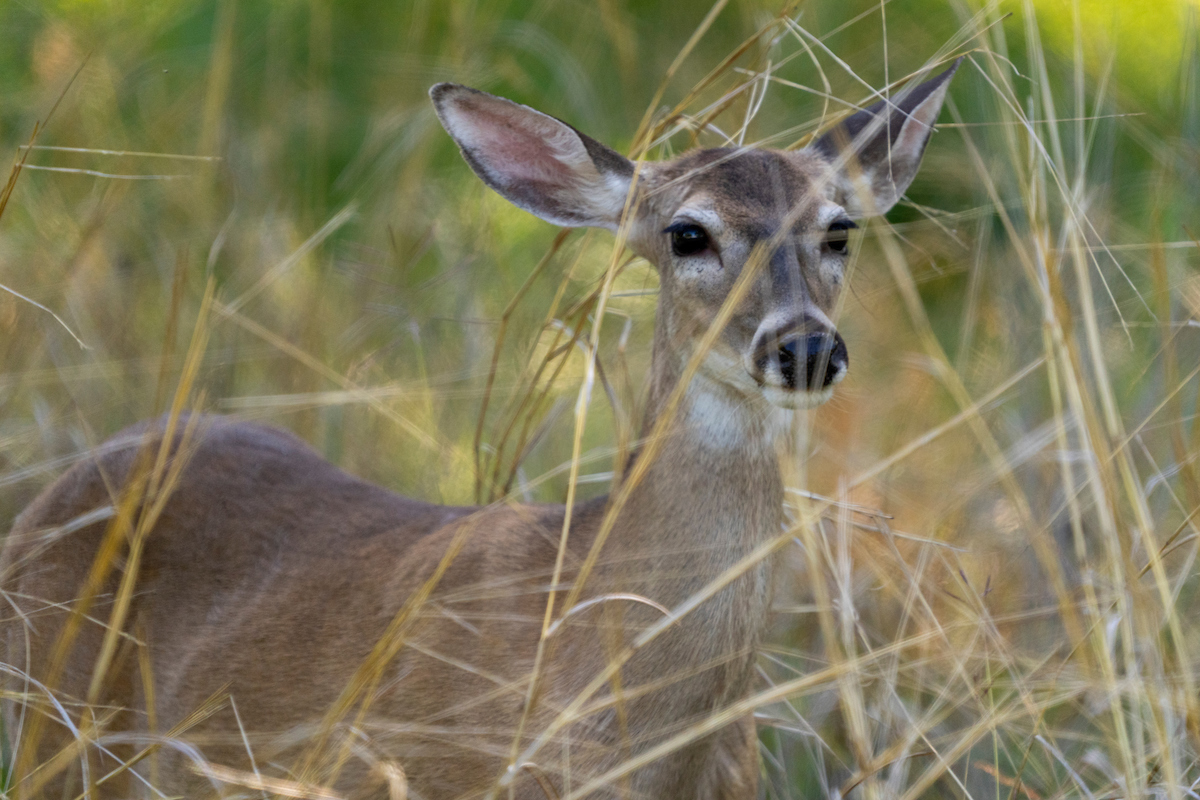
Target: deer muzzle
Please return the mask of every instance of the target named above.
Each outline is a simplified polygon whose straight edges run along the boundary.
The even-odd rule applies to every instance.
[[[755,348],[750,371],[757,383],[767,391],[772,398],[782,389],[782,394],[820,395],[819,403],[828,398],[832,385],[843,379],[848,369],[848,353],[844,340],[836,331],[806,331],[801,329],[768,334],[760,337],[761,344]],[[790,406],[795,406],[795,402],[786,402]]]

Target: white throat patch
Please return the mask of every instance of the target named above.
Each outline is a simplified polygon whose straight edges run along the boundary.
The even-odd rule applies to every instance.
[[[773,448],[780,439],[789,435],[794,413],[753,395],[741,396],[735,391],[715,383],[703,375],[697,375],[693,380],[685,398],[682,412],[686,417],[687,425],[698,443],[708,449],[719,452],[727,452],[748,448]]]

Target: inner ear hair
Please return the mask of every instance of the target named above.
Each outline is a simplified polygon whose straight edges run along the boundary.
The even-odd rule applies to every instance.
[[[445,83],[434,86],[430,93],[437,115],[473,170],[490,187],[511,202],[551,223],[570,227],[587,226],[617,228],[635,168],[629,160],[562,121],[534,109],[469,87]]]

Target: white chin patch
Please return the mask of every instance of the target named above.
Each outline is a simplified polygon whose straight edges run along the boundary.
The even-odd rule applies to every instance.
[[[780,373],[777,365],[770,365],[766,373],[758,379],[762,396],[770,403],[781,408],[795,410],[816,408],[830,400],[834,392],[834,387],[845,379],[849,369],[844,365],[836,365],[830,384],[819,390],[795,389],[786,388],[786,381]]]
[[[771,403],[782,408],[791,409],[810,409],[822,405],[832,397],[834,389],[832,384],[819,391],[793,390],[769,386],[762,387],[763,396]]]

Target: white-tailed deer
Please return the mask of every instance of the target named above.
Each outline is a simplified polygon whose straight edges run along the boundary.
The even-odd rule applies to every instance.
[[[8,704],[7,733],[17,739],[14,797],[250,795],[445,798],[754,798],[757,784],[757,740],[751,715],[722,728],[707,720],[749,695],[771,584],[771,558],[734,570],[757,547],[781,534],[783,493],[776,447],[793,410],[823,403],[848,370],[847,351],[831,320],[856,219],[888,210],[913,179],[956,66],[849,117],[802,150],[709,149],[660,163],[635,164],[549,115],[473,89],[442,83],[430,91],[438,116],[479,178],[507,199],[553,224],[620,229],[629,247],[657,267],[661,282],[644,430],[648,441],[613,496],[576,506],[564,539],[564,506],[500,504],[483,508],[442,507],[402,497],[340,471],[292,435],[251,423],[196,417],[147,423],[124,432],[47,488],[18,519],[3,551],[6,599],[17,612],[7,624],[4,672],[23,702]]]

